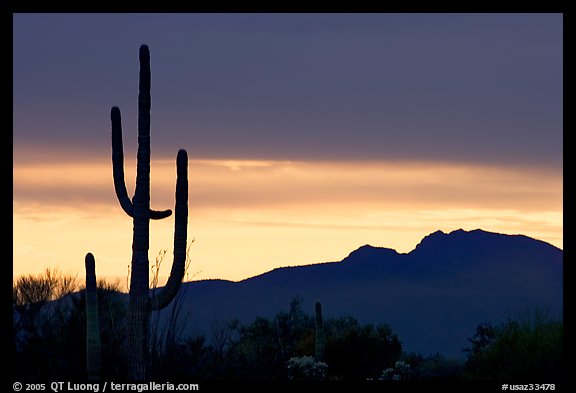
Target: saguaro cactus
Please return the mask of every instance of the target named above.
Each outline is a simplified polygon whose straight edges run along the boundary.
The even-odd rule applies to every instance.
[[[150,85],[151,76],[149,48],[145,45],[141,45],[139,53],[140,68],[138,106],[138,137],[137,170],[135,194],[132,200],[128,199],[124,178],[121,115],[119,107],[113,107],[111,111],[112,135],[112,151],[113,173],[115,191],[122,209],[133,219],[133,234],[130,289],[129,290],[129,368],[130,378],[134,380],[143,380],[146,376],[146,367],[149,320],[151,310],[159,310],[165,307],[172,301],[180,287],[185,271],[188,210],[187,152],[182,149],[178,151],[176,162],[177,168],[174,245],[174,258],[169,278],[165,287],[152,299],[149,294],[149,227],[150,219],[161,219],[171,216],[171,210],[155,211],[150,209],[150,110],[151,106]]]
[[[315,358],[316,362],[324,361],[325,347],[325,341],[323,321],[322,312],[322,307],[320,302],[316,302],[315,307],[315,327],[316,331],[315,348]]]
[[[88,253],[85,258],[86,282],[86,292],[85,296],[86,302],[86,352],[88,379],[95,381],[99,380],[101,375],[101,341],[99,325],[98,301],[95,268],[95,260],[92,254]]]

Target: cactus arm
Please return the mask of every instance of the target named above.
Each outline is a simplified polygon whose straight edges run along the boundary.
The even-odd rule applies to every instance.
[[[325,347],[325,341],[323,321],[321,303],[316,301],[315,308],[315,325],[316,329],[315,352],[315,359],[317,362],[324,361]]]
[[[149,215],[150,219],[157,220],[166,218],[170,216],[171,216],[172,212],[171,209],[164,210],[162,211],[158,211],[150,209],[149,211]]]
[[[124,168],[123,142],[122,137],[121,114],[119,107],[113,107],[111,111],[112,135],[112,151],[113,173],[114,187],[119,202],[123,210],[131,217],[133,216],[133,206],[132,202],[128,196],[127,190],[125,185]],[[149,210],[149,215],[151,219],[161,219],[169,217],[172,213],[170,209],[162,211]]]
[[[101,373],[101,340],[99,327],[98,300],[95,270],[95,260],[93,254],[89,253],[85,256],[86,282],[86,327],[87,331],[86,340],[86,353],[88,377],[89,380],[99,380]]]
[[[159,294],[152,299],[151,304],[153,310],[159,310],[167,306],[175,297],[181,285],[185,272],[187,233],[188,209],[188,175],[187,173],[188,159],[186,150],[181,149],[178,153],[177,158],[177,171],[175,217],[174,246],[174,258],[170,275],[166,284],[162,289]]]
[[[113,176],[115,191],[119,202],[123,210],[131,217],[133,213],[133,206],[126,189],[124,177],[124,161],[122,136],[121,117],[120,109],[117,107],[113,107],[111,111],[112,135],[112,152],[113,172]]]

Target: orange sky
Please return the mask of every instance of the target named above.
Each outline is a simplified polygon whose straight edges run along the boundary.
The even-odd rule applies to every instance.
[[[282,266],[337,261],[364,244],[393,248],[400,252],[410,252],[425,235],[437,230],[480,229],[511,234],[525,234],[563,248],[562,219],[562,174],[541,168],[461,165],[436,162],[340,162],[191,160],[189,164],[189,239],[196,238],[190,252],[192,262],[189,273],[196,279],[217,278],[239,280]],[[14,275],[42,272],[48,266],[83,277],[84,255],[88,252],[95,254],[98,275],[125,279],[131,255],[132,221],[121,210],[114,193],[110,163],[106,160],[44,164],[18,163],[14,165],[14,241]],[[173,160],[153,160],[151,176],[151,204],[154,209],[174,208],[175,166]],[[170,218],[151,222],[150,257],[152,262],[160,250],[168,249],[163,273],[170,270],[174,220]],[[127,190],[133,195],[135,162],[127,156],[125,165]]]

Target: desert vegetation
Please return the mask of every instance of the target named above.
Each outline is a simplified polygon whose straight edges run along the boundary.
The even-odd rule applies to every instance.
[[[513,319],[497,326],[490,323],[480,324],[474,334],[469,340],[471,345],[464,350],[468,353],[465,374],[465,378],[480,379],[505,379],[528,380],[552,378],[556,379],[562,377],[564,371],[563,354],[563,324],[561,320],[549,318],[545,312],[538,311],[517,319]]]
[[[302,310],[302,299],[295,297],[285,310],[279,312],[272,318],[257,317],[250,324],[232,320],[214,324],[207,335],[187,336],[173,326],[187,311],[188,306],[176,297],[177,304],[167,323],[159,328],[153,315],[147,346],[147,368],[151,379],[226,381],[237,380],[278,381],[301,380],[353,381],[406,380],[500,380],[504,378],[532,379],[536,376],[549,379],[561,376],[563,368],[562,342],[563,325],[561,320],[548,318],[545,313],[535,313],[500,324],[480,323],[475,332],[471,331],[465,359],[449,359],[440,354],[426,355],[404,352],[401,340],[389,325],[363,323],[350,316],[323,319],[324,352],[322,361],[317,358],[317,310]],[[85,290],[76,278],[54,270],[47,270],[44,274],[21,277],[13,282],[14,376],[28,380],[54,378],[87,379],[86,350],[86,323]],[[129,379],[129,360],[126,339],[128,332],[127,295],[119,291],[119,284],[99,280],[98,287],[99,323],[101,334],[102,378]]]
[[[75,276],[63,273],[55,269],[47,269],[43,274],[22,276],[13,281],[13,375],[29,380],[36,380],[60,375],[64,378],[87,379],[86,342],[86,293],[80,280]],[[125,311],[126,307],[125,296],[119,291],[120,283],[99,280],[97,284],[99,313],[99,327],[102,343],[102,375],[120,375],[126,372],[124,361],[118,361],[118,354],[124,352],[126,333]]]

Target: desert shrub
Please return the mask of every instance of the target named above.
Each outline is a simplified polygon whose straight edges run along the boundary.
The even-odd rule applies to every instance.
[[[85,291],[80,288],[79,280],[74,276],[64,274],[56,270],[47,269],[44,274],[23,276],[13,281],[13,336],[14,340],[12,369],[13,375],[28,380],[41,380],[58,376],[63,378],[76,379],[86,377],[86,330]],[[122,345],[125,305],[118,291],[119,285],[100,281],[98,285],[101,336],[103,344],[102,361],[104,375],[118,375],[122,373]]]
[[[301,299],[293,299],[288,311],[279,313],[273,318],[258,317],[249,325],[239,325],[235,326],[237,340],[231,345],[227,357],[227,367],[230,372],[227,376],[234,379],[303,379],[318,378],[334,380],[365,380],[369,378],[377,379],[385,368],[394,365],[401,353],[401,343],[388,325],[363,324],[351,317],[337,318],[324,318],[325,338],[325,358],[323,364],[309,361],[315,352],[314,342],[315,332],[314,317],[301,309]]]
[[[562,320],[550,318],[543,313],[537,312],[532,315],[518,320],[510,320],[497,327],[484,324],[479,326],[475,335],[470,339],[471,347],[466,348],[468,355],[466,366],[466,374],[467,378],[486,379],[547,380],[553,380],[563,375],[563,324]]]
[[[393,367],[386,368],[383,372],[379,379],[382,380],[408,380],[412,379],[413,372],[411,366],[407,363],[403,361],[396,361]]]
[[[362,324],[357,320],[351,317],[333,319],[327,319],[325,323],[326,345],[326,351],[325,360],[330,368],[330,372],[337,378],[345,380],[355,380],[378,379],[384,369],[391,367],[398,361],[402,351],[401,343],[388,324],[375,325],[371,324]]]
[[[410,372],[404,376],[404,379],[420,380],[458,380],[462,378],[462,374],[464,370],[464,360],[448,358],[438,353],[425,357],[419,354],[415,354],[403,354],[402,359],[404,362],[410,366]]]
[[[321,361],[317,361],[311,356],[304,356],[302,357],[293,357],[289,359],[287,367],[288,369],[288,379],[297,381],[324,380],[327,374],[327,364]]]

